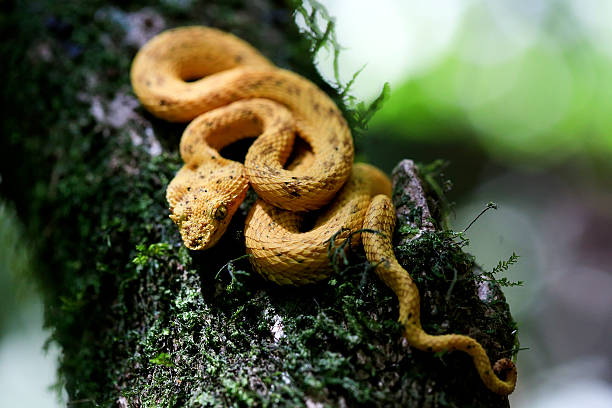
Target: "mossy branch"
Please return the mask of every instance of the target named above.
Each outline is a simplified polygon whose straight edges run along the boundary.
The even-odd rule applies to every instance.
[[[70,4],[45,0],[39,3],[19,2],[2,18],[9,40],[1,45],[6,64],[1,64],[4,106],[0,144],[1,194],[13,200],[30,236],[37,239],[42,261],[35,274],[44,294],[46,326],[52,329],[51,341],[61,347],[57,387],[66,389],[70,406],[300,406],[309,405],[336,406],[507,406],[507,401],[490,395],[462,357],[449,352],[439,358],[404,347],[393,293],[373,275],[359,253],[347,254],[333,279],[297,289],[275,287],[251,272],[246,261],[229,262],[245,253],[242,234],[247,208],[242,208],[215,250],[202,255],[185,249],[166,209],[165,188],[180,166],[177,141],[183,127],[159,122],[140,109],[129,89],[129,66],[139,41],[166,27],[203,23],[236,32],[272,57],[303,49],[305,35],[310,53],[297,52],[298,65],[319,85],[312,53],[328,43],[337,46],[332,24],[327,23],[311,37],[299,31],[291,18],[297,11],[270,0],[256,2],[215,0],[186,2],[165,2],[157,7],[137,0],[128,5],[111,6],[100,0]],[[502,295],[493,289],[495,304],[475,299],[474,259],[462,251],[461,241],[447,232],[428,229],[442,224],[439,208],[445,185],[433,194],[425,182],[423,195],[431,204],[428,216],[404,196],[405,214],[394,237],[399,261],[410,271],[422,292],[422,316],[428,332],[475,332],[494,358],[514,344],[512,321]],[[388,93],[388,86],[372,105],[360,104],[349,95],[356,76],[343,87],[335,60],[336,99],[354,130],[362,129]],[[328,18],[319,6],[308,9],[308,19]],[[405,232],[423,233],[417,240]],[[224,264],[233,271],[218,274]]]

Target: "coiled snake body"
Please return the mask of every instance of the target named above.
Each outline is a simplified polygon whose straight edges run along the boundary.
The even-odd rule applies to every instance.
[[[514,390],[517,370],[509,359],[500,359],[494,369],[505,374],[506,379],[502,380],[494,374],[485,350],[471,337],[456,334],[436,336],[427,335],[421,327],[418,290],[409,275],[395,259],[390,239],[395,223],[395,213],[390,199],[391,187],[389,179],[377,169],[367,164],[353,164],[353,144],[349,129],[341,113],[331,99],[311,82],[296,74],[276,67],[247,43],[230,34],[206,27],[187,27],[167,31],[150,40],[137,54],[132,64],[131,78],[134,91],[145,107],[155,115],[168,121],[191,122],[184,131],[180,145],[180,152],[185,164],[168,186],[167,195],[172,219],[178,226],[185,245],[194,250],[210,248],[219,240],[251,185],[260,197],[249,212],[245,228],[246,247],[255,270],[268,279],[280,284],[300,285],[325,279],[330,273],[327,244],[333,235],[338,244],[348,239],[362,240],[367,259],[377,265],[376,272],[398,297],[400,309],[400,321],[405,327],[404,335],[410,345],[425,351],[462,350],[471,355],[484,384],[495,393],[508,394]],[[249,149],[243,165],[220,157],[219,149],[240,139],[258,136]],[[324,207],[312,229],[304,232],[300,228],[304,212]],[[297,133],[310,147],[301,148],[288,165]],[[352,233],[363,228],[381,233]]]

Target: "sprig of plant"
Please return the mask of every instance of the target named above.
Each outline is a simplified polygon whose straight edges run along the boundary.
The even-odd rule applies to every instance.
[[[232,280],[236,279],[235,277],[235,273],[238,272],[238,274],[245,274],[244,271],[237,271],[235,266],[234,263],[252,256],[251,254],[247,254],[240,256],[229,261],[220,268],[215,276],[215,279],[218,279],[220,275],[226,268]]]
[[[320,2],[313,0],[308,0],[295,5],[296,12],[303,17],[307,29],[303,33],[310,41],[312,45],[310,50],[313,56],[322,48],[329,50],[333,55],[333,62],[334,88],[338,91],[338,96],[346,107],[347,118],[352,129],[358,133],[364,132],[370,119],[383,105],[390,95],[390,86],[388,82],[384,83],[383,87],[379,95],[369,104],[359,100],[349,92],[357,78],[366,65],[357,70],[348,82],[344,83],[340,77],[339,66],[339,57],[342,47],[337,40],[335,29],[335,21]]]
[[[136,247],[137,254],[132,260],[133,263],[141,267],[145,265],[152,259],[158,259],[162,257],[166,256],[170,253],[171,247],[168,243],[156,243],[154,244],[150,244],[148,247],[144,244],[138,244]]]
[[[346,95],[347,104],[353,112],[352,125],[359,132],[364,132],[367,128],[368,123],[375,113],[380,110],[385,102],[389,97],[391,91],[389,83],[385,82],[380,93],[371,103],[367,104],[362,101],[356,103],[356,98],[351,95]],[[351,86],[355,77],[346,85],[349,87]],[[361,71],[360,69],[355,75],[359,74]],[[346,90],[348,93],[348,88]]]
[[[360,268],[364,264],[359,264],[350,266],[350,262],[347,256],[347,252],[351,252],[351,244],[353,235],[357,234],[370,233],[379,234],[384,236],[386,235],[377,230],[363,228],[355,231],[351,231],[346,239],[338,245],[337,242],[338,236],[348,229],[342,228],[333,234],[327,242],[328,246],[327,254],[335,273],[337,274],[341,272],[356,268]],[[366,262],[365,267],[366,272],[377,267],[379,265]]]
[[[478,214],[462,232],[465,233],[481,216],[486,212],[491,209],[495,209],[495,210],[499,209],[497,204],[493,202],[489,202],[485,208]]]
[[[221,273],[225,270],[227,270],[231,278],[229,285],[225,288],[228,293],[242,289],[245,283],[239,277],[246,277],[250,276],[250,273],[242,268],[238,269],[235,264],[235,263],[252,256],[251,254],[245,254],[229,261],[224,265],[220,268],[215,276],[215,279],[218,279]]]
[[[484,271],[478,276],[478,280],[482,282],[487,280],[494,281],[503,287],[511,287],[522,286],[524,282],[520,281],[513,282],[504,277],[497,277],[497,275],[508,271],[510,267],[518,262],[519,257],[514,251],[511,256],[507,260],[503,260],[499,261],[497,265],[490,271]]]

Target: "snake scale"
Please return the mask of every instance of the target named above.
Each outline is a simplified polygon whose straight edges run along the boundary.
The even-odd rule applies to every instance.
[[[220,239],[250,186],[257,192],[259,198],[250,210],[245,227],[246,248],[253,266],[263,277],[282,285],[302,285],[323,279],[331,275],[327,248],[333,235],[338,245],[349,238],[357,245],[361,238],[368,261],[376,265],[376,273],[398,295],[400,319],[405,328],[404,335],[410,345],[418,349],[433,352],[461,350],[470,355],[484,384],[494,392],[505,395],[513,391],[517,377],[515,365],[509,359],[501,359],[492,367],[484,349],[471,337],[455,334],[432,336],[423,331],[420,321],[420,299],[417,287],[395,258],[390,239],[395,225],[395,213],[390,199],[391,185],[387,176],[373,166],[353,163],[354,148],[349,128],[337,106],[326,94],[308,80],[290,71],[277,68],[250,45],[233,35],[211,28],[195,26],[168,30],[151,39],[135,56],[131,70],[132,86],[141,103],[155,116],[173,122],[190,122],[181,137],[180,152],[184,164],[166,189],[171,218],[177,224],[186,247],[195,250],[210,248]],[[225,159],[218,153],[221,148],[238,140],[256,136],[242,164]],[[310,231],[301,230],[305,212],[320,208],[321,212]],[[309,145],[292,153],[296,133]],[[362,229],[375,230],[381,233],[351,233]]]

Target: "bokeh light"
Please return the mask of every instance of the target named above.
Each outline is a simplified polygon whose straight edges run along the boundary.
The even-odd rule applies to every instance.
[[[432,124],[423,129],[424,112],[431,118],[442,118],[466,129],[465,135],[474,138],[497,159],[529,166],[551,166],[578,154],[599,155],[612,152],[612,124],[608,117],[612,107],[612,64],[610,51],[612,47],[611,10],[610,3],[593,1],[535,1],[489,2],[477,0],[461,0],[440,2],[382,1],[372,8],[359,1],[322,1],[335,18],[339,41],[345,48],[339,57],[340,75],[346,83],[358,69],[365,65],[353,88],[355,95],[368,99],[376,97],[384,82],[390,82],[393,96],[370,124],[373,130],[395,126],[393,134],[400,137],[429,138]],[[332,55],[323,48],[319,56],[319,66],[324,75],[333,82]]]

